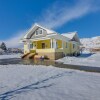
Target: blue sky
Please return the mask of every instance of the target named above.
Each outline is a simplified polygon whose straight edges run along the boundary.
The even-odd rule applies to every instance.
[[[78,31],[79,37],[83,38],[84,37],[88,37],[99,36],[100,34],[100,9],[99,4],[100,6],[100,0],[8,0],[0,0],[0,41],[4,41],[9,44],[7,45],[10,46],[16,46],[18,45],[18,41],[32,25],[36,22],[42,25],[52,29],[60,33],[62,33],[74,31]]]

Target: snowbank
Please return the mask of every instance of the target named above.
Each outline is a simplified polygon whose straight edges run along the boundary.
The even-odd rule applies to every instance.
[[[21,58],[21,54],[20,53],[18,54],[8,54],[0,55],[0,59],[4,59],[15,58]]]
[[[85,52],[80,56],[78,57],[72,57],[68,56],[60,59],[56,61],[59,62],[63,62],[65,64],[80,65],[93,67],[100,67],[100,53],[92,54]]]
[[[5,66],[0,65],[0,100],[9,100],[7,99],[14,100],[67,100],[100,100],[100,74],[98,73],[91,73],[79,71],[77,71],[65,69],[56,68],[51,66],[42,66],[22,65],[3,65]]]

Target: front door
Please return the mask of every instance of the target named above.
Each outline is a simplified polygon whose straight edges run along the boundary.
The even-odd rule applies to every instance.
[[[42,43],[42,49],[45,49],[45,43]]]

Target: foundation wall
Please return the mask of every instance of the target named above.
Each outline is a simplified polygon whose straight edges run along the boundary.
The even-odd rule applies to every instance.
[[[62,58],[64,56],[63,53],[64,52],[55,52],[55,60]]]
[[[47,53],[43,52],[38,52],[37,54],[41,56],[43,56],[51,60],[56,60],[63,57],[63,52],[45,52]]]

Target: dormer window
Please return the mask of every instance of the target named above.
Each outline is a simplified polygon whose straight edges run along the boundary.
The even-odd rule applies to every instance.
[[[44,34],[43,33],[43,29],[39,29],[37,30],[36,30],[35,34],[38,35]]]

